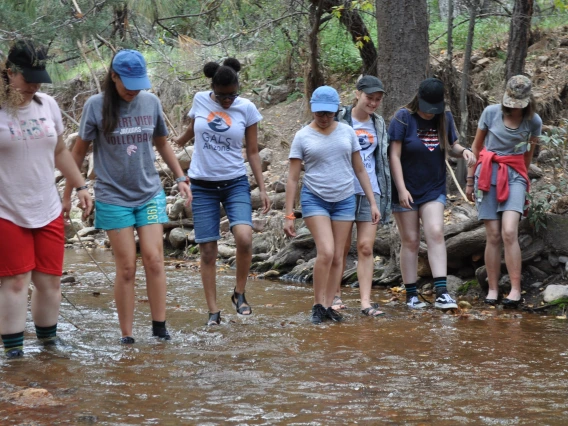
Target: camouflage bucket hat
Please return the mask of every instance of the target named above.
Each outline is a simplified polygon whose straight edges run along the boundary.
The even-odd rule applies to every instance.
[[[529,78],[523,75],[518,75],[511,77],[507,83],[505,92],[502,103],[505,107],[514,108],[524,108],[529,104],[531,95],[532,84]]]

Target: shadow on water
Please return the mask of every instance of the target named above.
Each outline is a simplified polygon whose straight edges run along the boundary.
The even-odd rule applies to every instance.
[[[205,425],[283,424],[310,425],[357,424],[414,425],[564,425],[568,423],[567,377],[568,343],[565,321],[525,313],[507,314],[479,309],[463,316],[442,314],[429,308],[422,312],[409,312],[402,303],[385,309],[387,317],[376,319],[360,316],[357,289],[345,289],[343,299],[348,306],[345,323],[315,326],[307,321],[312,302],[312,286],[264,281],[249,281],[246,294],[254,309],[252,318],[237,317],[230,303],[235,271],[221,270],[217,293],[223,312],[222,326],[206,329],[207,310],[198,273],[186,264],[168,260],[168,321],[173,340],[166,343],[153,340],[143,274],[139,271],[134,337],[138,342],[128,348],[118,345],[120,335],[111,286],[83,252],[66,251],[66,267],[79,281],[62,286],[66,296],[80,311],[63,299],[60,335],[71,347],[45,351],[36,343],[30,318],[26,332],[26,355],[23,360],[0,361],[0,424]],[[93,254],[112,278],[114,267],[109,251],[97,251]],[[46,390],[49,398],[19,398],[14,396],[29,388]],[[383,304],[389,296],[384,289],[373,290],[373,299]]]

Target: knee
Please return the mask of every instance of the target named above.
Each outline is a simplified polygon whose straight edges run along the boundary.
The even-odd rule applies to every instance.
[[[444,243],[444,236],[443,227],[441,226],[432,226],[428,233],[429,241],[429,242],[435,244],[440,244]]]
[[[371,244],[358,244],[357,248],[358,256],[359,257],[372,257],[373,255],[373,245]]]
[[[318,262],[331,265],[334,260],[335,256],[334,255],[334,251],[332,247],[324,247],[322,248],[318,248],[317,251],[317,258]]]
[[[153,254],[143,257],[143,262],[145,270],[148,274],[158,274],[162,272],[164,268],[164,264],[163,257],[159,254]]]
[[[503,228],[501,234],[501,238],[504,244],[509,246],[510,245],[516,244],[518,241],[518,235],[516,229],[511,229]]]
[[[132,265],[125,265],[118,268],[117,269],[116,274],[120,281],[127,283],[134,283],[136,271],[136,265],[134,264]]]
[[[16,294],[27,292],[29,283],[30,282],[30,278],[29,274],[20,274],[12,276],[8,279],[1,280],[0,285],[5,288],[9,291]]]
[[[491,231],[487,231],[486,236],[487,240],[487,244],[493,246],[497,246],[501,245],[502,241],[501,235],[499,232]]]
[[[252,255],[252,236],[243,236],[235,240],[236,245],[237,253],[245,255]]]
[[[206,265],[208,265],[215,264],[217,259],[217,247],[215,244],[214,246],[210,245],[202,245],[200,248],[200,258],[202,263]]]
[[[413,235],[415,236],[408,236],[402,239],[401,240],[401,244],[403,249],[413,252],[417,253],[419,249],[420,241],[420,239],[418,235]]]

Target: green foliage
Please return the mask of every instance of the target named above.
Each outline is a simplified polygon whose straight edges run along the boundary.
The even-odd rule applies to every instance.
[[[499,44],[508,33],[510,28],[509,19],[502,17],[492,17],[484,19],[478,19],[475,28],[475,34],[473,42],[473,49],[486,48]],[[431,47],[431,51],[438,51],[447,49],[447,35],[443,34],[447,31],[447,21],[438,21],[430,24],[429,31],[429,36],[431,41],[440,37]],[[468,30],[468,17],[462,15],[454,18],[454,25],[462,23],[454,28],[452,33],[454,50],[465,50]]]
[[[463,283],[457,290],[459,294],[465,294],[471,289],[477,287],[479,287],[479,282],[475,279]]]
[[[528,209],[528,219],[530,224],[537,233],[538,233],[540,229],[546,229],[547,218],[546,215],[550,208],[550,204],[545,200],[541,199],[537,199],[533,196],[531,194],[527,194],[527,198],[529,201],[529,205],[524,209]]]

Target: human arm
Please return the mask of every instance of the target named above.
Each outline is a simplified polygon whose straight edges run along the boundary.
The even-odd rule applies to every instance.
[[[524,154],[524,159],[526,168],[528,172],[528,170],[532,161],[532,160],[534,153],[534,149],[539,140],[538,136],[534,136],[530,138],[529,143],[527,150]]]
[[[452,146],[450,150],[450,155],[455,158],[463,158],[466,162],[467,166],[470,167],[474,166],[476,161],[476,157],[471,150],[460,145],[459,143],[455,142]]]
[[[62,136],[59,136],[55,151],[55,165],[62,173],[66,179],[62,203],[63,207],[63,216],[68,219],[71,206],[71,194],[74,188],[85,187],[85,181],[81,175],[80,168],[84,159],[89,146],[87,142],[85,142],[78,136],[72,153],[67,149]],[[80,202],[79,204],[83,212],[83,219],[86,219],[92,209],[92,199],[87,189],[77,191],[77,196]]]
[[[271,201],[266,192],[262,171],[260,158],[258,150],[258,129],[257,122],[247,127],[245,130],[246,150],[247,158],[251,167],[252,171],[259,188],[260,196],[263,206],[263,213],[267,213],[270,209],[271,205]]]
[[[352,163],[355,174],[369,202],[371,208],[372,224],[378,224],[381,217],[374,198],[374,195],[370,181],[359,152],[357,151],[352,153]]]
[[[286,187],[285,210],[285,217],[284,232],[289,237],[295,237],[296,235],[293,216],[294,216],[293,208],[300,174],[302,161],[296,158],[291,158],[290,162]]]
[[[390,146],[390,152],[389,163],[391,171],[391,174],[399,195],[399,204],[405,208],[411,208],[410,204],[413,200],[412,196],[406,188],[404,181],[403,172],[401,162],[401,158],[402,142],[398,140],[392,140]]]
[[[154,145],[164,161],[173,173],[176,179],[181,178],[185,176],[173,151],[165,136],[154,136],[153,141]],[[186,207],[192,200],[192,193],[187,181],[178,182],[178,188],[180,193],[186,200]]]
[[[193,139],[195,135],[194,130],[194,119],[190,119],[190,122],[188,126],[182,135],[179,136],[175,141],[176,144],[181,147],[185,146],[187,142]]]
[[[479,158],[479,154],[483,148],[485,140],[488,130],[478,128],[472,145],[472,151],[476,159]],[[466,181],[466,196],[469,200],[474,201],[474,183],[475,163],[469,166]]]

